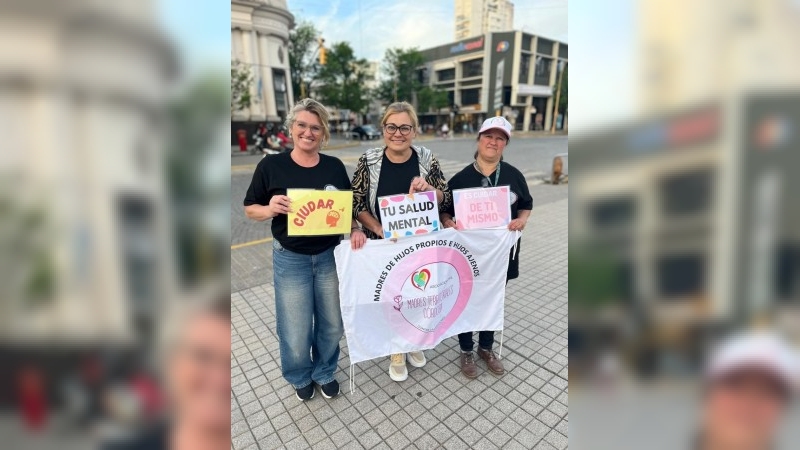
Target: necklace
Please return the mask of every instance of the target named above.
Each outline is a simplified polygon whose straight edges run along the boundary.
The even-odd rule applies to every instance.
[[[481,181],[482,187],[495,187],[498,185],[499,177],[501,169],[501,165],[499,162],[496,168],[494,180],[494,184],[488,176],[484,175],[479,166],[476,160],[473,164],[474,168],[485,178]]]

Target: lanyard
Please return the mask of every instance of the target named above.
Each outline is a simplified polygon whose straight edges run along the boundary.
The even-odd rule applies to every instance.
[[[486,185],[482,182],[483,187],[496,187],[498,184],[501,167],[501,163],[498,163],[497,167],[495,172],[494,183],[492,183],[491,179],[483,174],[477,164],[477,160],[473,164],[474,168],[483,176],[486,181]]]

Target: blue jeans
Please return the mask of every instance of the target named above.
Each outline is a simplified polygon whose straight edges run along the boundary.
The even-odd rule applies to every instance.
[[[296,389],[306,387],[313,382],[322,385],[333,381],[340,353],[339,343],[344,331],[341,315],[336,267],[332,248],[316,255],[299,254],[283,248],[276,239],[273,243],[273,260],[277,331],[279,339],[282,375]]]

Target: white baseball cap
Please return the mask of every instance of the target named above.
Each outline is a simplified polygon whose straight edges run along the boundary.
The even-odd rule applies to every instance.
[[[497,116],[495,117],[489,118],[484,121],[479,131],[479,134],[483,133],[491,129],[498,129],[504,133],[510,141],[512,129],[512,125],[503,116]]]
[[[742,370],[751,369],[759,369],[767,372],[774,376],[794,393],[798,391],[798,378],[800,378],[800,363],[796,351],[784,340],[775,333],[763,331],[745,333],[733,336],[721,344],[712,355],[706,374],[708,381],[714,381],[720,378]]]

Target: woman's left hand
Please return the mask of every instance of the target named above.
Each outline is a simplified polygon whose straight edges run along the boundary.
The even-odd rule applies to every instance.
[[[353,228],[350,235],[351,249],[356,250],[362,249],[367,240],[365,233],[359,228]]]
[[[414,177],[411,182],[409,192],[411,194],[418,192],[422,192],[431,191],[435,189],[429,184],[427,182],[423,177]]]
[[[509,224],[508,229],[512,231],[523,231],[526,225],[526,221],[518,218],[517,219],[513,219]]]

